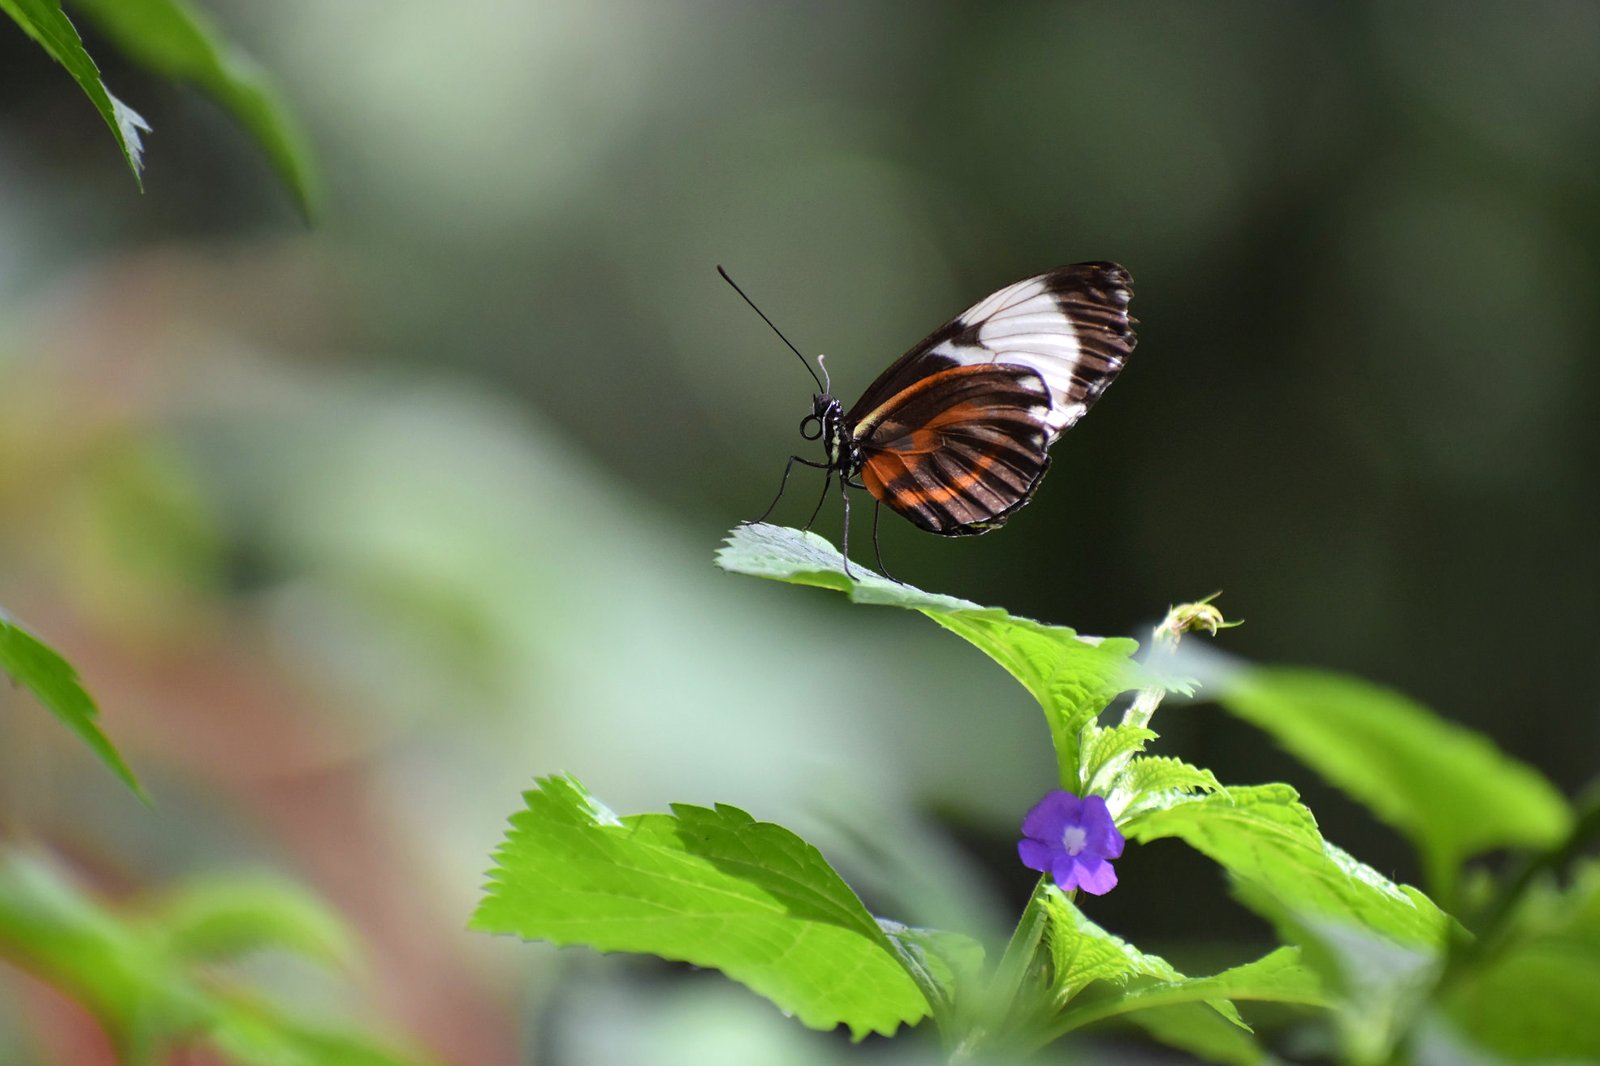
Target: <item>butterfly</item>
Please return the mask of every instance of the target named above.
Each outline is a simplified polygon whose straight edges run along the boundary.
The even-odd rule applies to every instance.
[[[758,523],[776,507],[795,463],[827,471],[823,493],[806,528],[814,521],[835,477],[839,480],[845,519],[842,553],[848,574],[849,488],[861,489],[923,529],[942,536],[976,535],[996,530],[1032,498],[1050,465],[1049,446],[1087,412],[1118,374],[1135,345],[1135,319],[1129,315],[1132,276],[1115,262],[1089,262],[1065,266],[1025,279],[994,292],[916,344],[880,374],[848,411],[832,393],[823,356],[816,357],[822,377],[719,266],[719,272],[801,359],[820,389],[800,427],[803,438],[823,442],[824,463],[791,454],[777,495]],[[874,547],[881,567],[875,506],[873,526]]]

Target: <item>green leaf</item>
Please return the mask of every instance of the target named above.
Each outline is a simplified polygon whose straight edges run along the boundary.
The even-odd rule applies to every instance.
[[[1145,1030],[1154,1040],[1187,1052],[1201,1060],[1233,1066],[1250,1066],[1273,1061],[1251,1031],[1235,1025],[1203,1003],[1180,1003],[1175,1005],[1151,1007],[1128,1014],[1125,1019]]]
[[[140,799],[148,803],[149,798],[118,752],[96,724],[99,710],[81,684],[73,667],[55,651],[12,622],[0,611],[0,669],[34,693],[38,700],[81,739]]]
[[[1451,922],[1430,899],[1414,888],[1392,882],[1323,839],[1312,816],[1289,785],[1230,787],[1226,793],[1173,798],[1168,804],[1141,811],[1120,827],[1129,839],[1144,843],[1167,837],[1178,837],[1225,868],[1236,881],[1253,889],[1285,910],[1318,916],[1369,930],[1396,943],[1436,951],[1442,949]]]
[[[1432,886],[1439,890],[1450,889],[1461,860],[1488,849],[1506,846],[1537,848],[1558,843],[1570,827],[1571,811],[1557,790],[1534,769],[1501,753],[1484,737],[1442,719],[1398,693],[1350,678],[1318,671],[1280,668],[1251,670],[1221,697],[1226,708],[1272,735],[1284,747],[1409,838],[1424,855]]]
[[[135,177],[141,185],[142,155],[141,131],[149,132],[150,128],[138,114],[110,93],[102,81],[98,68],[85,50],[78,33],[61,9],[59,0],[0,0],[0,10],[7,14],[77,81],[115,137]]]
[[[1175,758],[1164,756],[1139,756],[1129,761],[1115,783],[1112,809],[1129,815],[1170,800],[1174,794],[1190,794],[1198,792],[1222,792],[1226,791],[1211,771],[1202,769]]]
[[[1600,960],[1600,863],[1590,861],[1577,870],[1572,887],[1563,893],[1548,885],[1526,897],[1515,918],[1512,930],[1486,964],[1460,975],[1450,986],[1443,1009],[1464,1034],[1500,1054],[1514,1059],[1545,1058],[1600,1060]]]
[[[328,965],[346,965],[354,960],[354,946],[342,922],[317,899],[292,886],[273,880],[236,878],[192,880],[162,899],[149,920],[174,956],[196,962],[224,961],[268,949],[282,950]]]
[[[1109,793],[1112,782],[1097,780],[1102,776],[1116,776],[1105,768],[1114,762],[1123,762],[1126,757],[1143,750],[1146,743],[1159,735],[1145,726],[1122,723],[1110,726],[1088,725],[1081,734],[1080,747],[1080,787],[1070,789],[1080,795],[1092,792],[1105,796]]]
[[[911,927],[879,917],[878,922],[907,971],[917,976],[919,988],[937,990],[939,1003],[935,1006],[953,1008],[963,997],[975,995],[983,975],[984,948],[978,941],[965,935],[942,930]]]
[[[364,1034],[306,1022],[287,1009],[261,998],[210,959],[199,961],[174,947],[191,944],[195,916],[207,910],[214,915],[228,908],[215,889],[200,889],[192,896],[181,889],[164,904],[128,915],[112,911],[89,897],[46,858],[17,851],[0,851],[0,957],[58,988],[99,1020],[124,1063],[163,1063],[180,1049],[216,1048],[226,1062],[249,1066],[401,1066],[421,1061]],[[256,936],[257,946],[305,937],[281,935],[282,920],[275,922],[281,932]],[[261,910],[259,890],[254,905],[244,901],[235,910]],[[284,888],[280,900],[294,895]]]
[[[932,1004],[902,963],[899,949],[817,850],[781,826],[758,822],[736,808],[675,805],[672,813],[617,818],[569,777],[550,777],[524,796],[527,809],[514,815],[472,924],[473,929],[608,951],[645,953],[720,970],[816,1029],[847,1025],[858,1040],[870,1032],[890,1033],[927,1015]]]
[[[1320,976],[1330,992],[1329,1004],[1334,1006],[1346,1062],[1388,1062],[1399,1037],[1421,1010],[1442,969],[1443,953],[1430,947],[1399,943],[1368,928],[1322,915],[1295,911],[1268,897],[1255,885],[1240,885],[1238,893],[1242,901],[1273,921],[1282,937],[1302,945],[1302,956],[1308,968]]]
[[[1084,1002],[1063,1012],[1058,1032],[1070,1031],[1095,1021],[1123,1015],[1163,1042],[1213,1061],[1240,1064],[1264,1061],[1264,1052],[1232,1009],[1233,1001],[1269,1002],[1323,1008],[1332,1002],[1317,974],[1302,963],[1295,948],[1279,948],[1260,959],[1202,978],[1182,978],[1136,984],[1117,997]]]
[[[1048,886],[1043,904],[1049,919],[1045,936],[1052,963],[1052,989],[1057,1007],[1065,1005],[1093,982],[1124,984],[1132,977],[1147,977],[1167,982],[1181,981],[1183,976],[1162,958],[1144,953],[1127,942],[1111,934],[1092,921],[1057,887]]]
[[[224,106],[260,145],[308,218],[315,216],[321,195],[307,140],[270,79],[254,60],[230,45],[211,22],[185,0],[72,0],[133,60],[159,75],[198,86]]]
[[[1139,644],[1131,639],[1083,637],[1068,628],[1047,625],[952,597],[933,594],[887,579],[853,564],[847,576],[838,550],[817,534],[764,524],[748,524],[733,529],[716,560],[727,571],[845,592],[854,602],[915,609],[978,647],[1014,676],[1041,704],[1049,722],[1065,789],[1077,790],[1081,732],[1116,695],[1140,683],[1131,659]]]
[[[1164,1042],[1218,1062],[1259,1062],[1264,1055],[1233,1005],[1233,1000],[1252,1000],[1325,1007],[1330,1002],[1316,974],[1301,964],[1297,951],[1284,947],[1263,958],[1204,978],[1187,978],[1160,957],[1146,954],[1087,919],[1065,896],[1054,890],[1046,905],[1051,921],[1047,937],[1057,1004],[1065,1006],[1047,1028],[1043,1039],[1052,1040],[1089,1024],[1125,1015]]]

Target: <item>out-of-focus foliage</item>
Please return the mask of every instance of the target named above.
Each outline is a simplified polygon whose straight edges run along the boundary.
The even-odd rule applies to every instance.
[[[1444,721],[1400,695],[1354,680],[1311,671],[1255,670],[1227,687],[1223,705],[1279,740],[1297,756],[1404,832],[1423,855],[1433,890],[1446,899],[1453,898],[1455,876],[1463,860],[1498,847],[1549,849],[1561,843],[1571,828],[1571,811],[1557,790],[1532,767],[1504,755],[1482,737]]]
[[[93,700],[83,688],[73,667],[54,650],[14,623],[0,610],[0,683],[6,675],[32,692],[43,706],[80,737],[102,762],[141,798],[147,798],[142,787],[117,750],[97,724],[99,712]]]
[[[228,108],[264,149],[308,216],[315,212],[319,192],[309,150],[304,137],[263,71],[243,53],[224,42],[213,25],[184,0],[76,0],[74,6],[83,9],[127,54],[149,70],[175,80],[193,83]],[[152,131],[143,119],[106,88],[99,71],[57,0],[0,0],[0,7],[79,83],[111,129],[138,181],[143,167],[141,134]]]
[[[13,849],[0,855],[0,955],[54,984],[86,1006],[104,1027],[124,1063],[156,1063],[189,1048],[211,1048],[235,1066],[388,1066],[422,1062],[324,1017],[276,1004],[218,966],[264,951],[286,951],[321,965],[349,963],[349,944],[341,925],[319,905],[283,884],[195,883],[172,897],[114,911],[87,896],[47,861]]]
[[[143,148],[140,132],[149,132],[150,128],[136,112],[110,93],[101,79],[99,70],[84,48],[78,33],[60,7],[59,0],[0,0],[0,8],[70,74],[91,101],[115,137],[136,180],[140,179]]]

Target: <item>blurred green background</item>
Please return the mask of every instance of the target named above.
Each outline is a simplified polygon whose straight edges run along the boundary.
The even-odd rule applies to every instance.
[[[1587,688],[1596,640],[1600,313],[1600,8],[1588,3],[1146,4],[459,3],[453,5],[214,1],[205,8],[274,75],[311,132],[329,193],[323,219],[307,229],[256,148],[207,100],[144,75],[86,32],[111,88],[151,122],[143,196],[93,112],[59,69],[14,28],[0,29],[0,603],[73,658],[160,806],[145,812],[31,707],[0,718],[0,805],[15,833],[46,842],[113,894],[220,868],[272,868],[314,886],[355,923],[371,955],[367,1011],[449,1062],[806,1061],[839,1042],[795,1033],[765,1005],[712,979],[656,981],[660,968],[496,942],[461,931],[504,819],[535,774],[567,770],[624,812],[721,799],[808,833],[849,869],[849,836],[891,826],[928,853],[974,860],[970,895],[1015,910],[1028,891],[1012,829],[1054,773],[1043,722],[1026,697],[975,652],[919,620],[721,574],[710,558],[725,530],[765,508],[810,402],[811,379],[713,272],[721,262],[804,351],[822,351],[847,402],[908,344],[994,287],[1066,261],[1113,258],[1133,271],[1141,342],[1117,386],[1055,450],[1054,468],[1034,502],[997,536],[943,541],[887,517],[883,554],[907,581],[1089,632],[1143,635],[1170,603],[1223,589],[1222,606],[1249,623],[1217,644],[1248,659],[1334,666],[1392,685],[1480,729],[1572,790],[1594,773],[1600,718]],[[1127,855],[1096,919],[1174,960],[1246,958],[1264,939],[1204,862],[1162,845]],[[1237,783],[1285,779],[1304,789],[1328,836],[1395,877],[1418,875],[1403,845],[1242,727],[1201,706],[1162,713],[1163,745]],[[71,1008],[0,963],[0,1028],[5,1061],[59,1061]],[[799,475],[774,520],[803,523],[816,487]],[[837,539],[836,504],[817,527]]]

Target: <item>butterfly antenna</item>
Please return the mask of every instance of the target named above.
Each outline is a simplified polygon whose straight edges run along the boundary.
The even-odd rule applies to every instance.
[[[823,392],[831,395],[831,378],[825,365],[825,358],[821,353],[817,357],[817,363],[822,372],[823,380]]]
[[[722,277],[767,324],[779,337],[799,358],[822,392],[829,393],[828,387],[812,368],[809,362],[796,346],[788,340],[770,319],[733,280],[719,264],[716,268]]]

